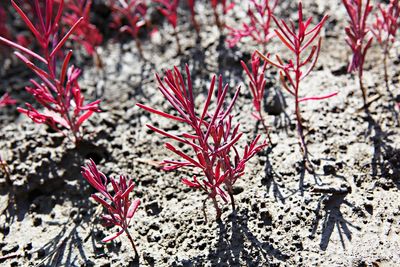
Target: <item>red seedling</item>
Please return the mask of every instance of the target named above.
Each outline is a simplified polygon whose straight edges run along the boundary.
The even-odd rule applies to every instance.
[[[129,231],[129,227],[132,219],[140,203],[140,199],[137,199],[131,202],[129,196],[135,186],[132,180],[120,174],[119,180],[113,178],[109,178],[104,174],[98,170],[96,165],[93,160],[90,159],[90,163],[82,167],[82,175],[98,192],[98,194],[91,194],[92,198],[106,209],[107,214],[101,216],[105,222],[104,226],[114,226],[120,229],[119,231],[108,236],[103,239],[102,242],[110,242],[122,234],[125,233],[131,244],[136,256],[138,256],[138,253],[132,237]],[[110,182],[112,186],[112,191],[107,187]]]
[[[365,7],[363,7],[363,0],[342,0],[345,6],[350,19],[349,22],[349,26],[345,28],[346,33],[347,37],[346,40],[347,44],[351,47],[353,55],[350,63],[348,67],[348,72],[353,72],[358,70],[358,74],[360,89],[361,89],[364,103],[365,107],[367,104],[367,93],[362,81],[364,65],[366,54],[371,45],[373,38],[367,26],[367,19],[373,8],[370,4],[370,0],[366,1]]]
[[[221,75],[217,83],[217,97],[214,111],[210,110],[211,104],[217,77],[213,75],[207,98],[200,114],[196,112],[191,78],[189,69],[186,64],[186,83],[180,71],[175,67],[173,71],[167,71],[163,80],[156,74],[156,78],[159,84],[159,89],[170,104],[176,110],[177,115],[166,113],[141,104],[137,104],[140,108],[163,117],[189,126],[191,132],[175,133],[170,133],[150,125],[146,126],[152,130],[160,134],[190,147],[193,152],[188,154],[169,143],[164,144],[166,148],[179,156],[182,160],[163,160],[164,170],[173,170],[185,167],[191,167],[199,169],[202,173],[203,179],[194,175],[192,180],[182,179],[183,183],[190,187],[204,191],[213,202],[217,213],[217,219],[222,215],[217,202],[217,195],[227,204],[229,197],[234,211],[235,205],[233,194],[233,186],[237,179],[244,174],[246,162],[266,146],[266,142],[258,143],[260,136],[256,137],[250,144],[246,145],[241,155],[238,150],[238,142],[243,135],[239,130],[239,124],[232,125],[233,117],[230,113],[239,94],[240,86],[236,91],[233,98],[229,104],[225,105],[225,99],[229,89],[228,85],[223,86]]]
[[[60,40],[60,21],[63,11],[63,2],[57,6],[53,0],[48,0],[40,6],[39,0],[34,0],[35,12],[32,16],[37,19],[36,26],[13,0],[11,0],[12,5],[35,37],[38,45],[40,46],[43,56],[27,48],[0,36],[0,42],[20,51],[13,53],[23,62],[36,74],[40,81],[31,80],[33,87],[26,86],[26,90],[35,97],[36,101],[44,107],[45,111],[42,113],[38,111],[30,104],[26,103],[27,109],[18,108],[18,111],[25,114],[29,117],[36,123],[43,123],[47,124],[57,131],[61,131],[60,127],[68,129],[72,134],[76,144],[81,140],[80,126],[95,112],[100,112],[98,105],[100,100],[84,105],[84,97],[82,96],[78,81],[81,71],[73,66],[68,66],[73,52],[69,50],[63,60],[62,64],[58,65],[59,60],[58,56],[64,54],[61,49],[70,36],[83,20],[81,17]]]
[[[389,52],[393,45],[397,32],[399,26],[398,22],[400,13],[400,5],[399,0],[391,0],[389,4],[386,7],[382,4],[379,5],[379,9],[380,13],[375,14],[375,21],[372,27],[372,32],[381,47],[383,51],[384,72],[386,85],[389,89],[388,82],[389,84],[388,77],[387,61],[389,54]]]
[[[102,35],[95,25],[90,22],[90,13],[92,4],[92,0],[68,0],[65,5],[66,9],[66,13],[63,15],[62,20],[64,24],[71,28],[80,17],[83,17],[83,19],[71,36],[71,39],[82,45],[85,49],[88,55],[94,56],[96,60],[100,63],[98,53],[97,55],[96,48],[103,42],[103,37]]]
[[[241,42],[245,38],[250,38],[258,44],[262,46],[265,53],[266,49],[266,45],[269,41],[275,34],[270,28],[274,10],[278,4],[278,0],[274,0],[274,2],[267,0],[250,0],[250,2],[247,13],[250,23],[243,23],[242,28],[235,28],[227,26],[229,30],[228,36],[230,37],[227,40],[229,47],[234,47],[237,43]]]
[[[5,37],[6,38],[10,39],[11,36],[10,35],[9,29],[7,25],[7,13],[5,9],[0,5],[0,31],[1,35]]]
[[[113,19],[113,27],[120,27],[120,31],[123,32],[129,33],[135,41],[139,54],[143,59],[143,51],[141,43],[139,37],[139,31],[142,27],[146,25],[146,21],[145,17],[147,12],[147,7],[146,3],[142,0],[120,0],[116,1],[112,0],[111,2],[111,7],[113,11],[112,15]],[[123,26],[123,18],[127,19],[127,24]]]
[[[8,105],[14,105],[16,102],[17,101],[13,99],[8,95],[10,94],[6,93],[0,98],[0,108],[5,106]]]
[[[272,61],[269,57],[263,55],[260,51],[256,51],[261,57],[272,65],[280,69],[280,79],[284,89],[295,97],[295,111],[297,123],[297,128],[300,140],[301,147],[306,165],[309,163],[307,146],[306,145],[300,108],[300,103],[310,100],[320,100],[330,98],[338,93],[332,93],[322,96],[300,97],[300,82],[311,73],[317,62],[321,46],[322,38],[318,37],[321,30],[328,17],[326,14],[319,23],[313,28],[308,30],[312,17],[303,22],[302,1],[298,2],[298,26],[296,29],[294,21],[290,21],[289,25],[283,20],[277,20],[274,16],[273,18],[278,28],[275,33],[283,44],[288,48],[293,55],[293,58],[286,61],[282,60],[280,56],[276,54],[276,62]],[[306,57],[305,52],[308,48],[310,52]],[[317,38],[318,40],[317,44],[313,44]]]
[[[256,52],[254,52],[251,59],[251,72],[244,61],[241,61],[241,64],[245,72],[249,79],[249,85],[253,98],[253,106],[255,110],[252,114],[256,119],[261,122],[265,131],[268,135],[269,143],[272,144],[270,136],[268,127],[263,116],[262,106],[266,84],[265,74],[267,66],[267,60],[261,67],[261,62],[259,57],[258,57]]]
[[[152,0],[156,3],[162,5],[158,7],[158,9],[165,17],[174,30],[174,35],[176,39],[178,49],[178,54],[182,53],[181,52],[181,48],[178,33],[177,31],[178,13],[179,0]]]
[[[212,7],[216,23],[221,32],[224,27],[225,24],[222,22],[221,21],[218,9],[220,5],[222,10],[223,15],[226,15],[228,11],[232,10],[235,4],[232,1],[228,6],[227,0],[211,0],[211,7]]]
[[[195,29],[197,34],[201,33],[200,32],[200,27],[196,19],[195,4],[195,0],[188,0],[188,5],[190,10],[191,16],[191,20],[193,25]]]

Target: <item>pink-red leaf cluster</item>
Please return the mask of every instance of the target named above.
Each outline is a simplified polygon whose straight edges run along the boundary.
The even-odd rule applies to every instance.
[[[159,8],[158,9],[165,17],[174,29],[176,29],[178,20],[178,14],[179,0],[152,0],[156,3],[160,4]]]
[[[154,0],[152,1],[158,4],[159,4],[158,9],[164,16],[172,27],[173,27],[175,39],[176,39],[177,45],[178,54],[182,53],[181,52],[181,47],[178,35],[177,27],[178,19],[178,14],[179,0]]]
[[[259,56],[254,52],[251,59],[251,70],[249,69],[244,61],[241,61],[241,64],[246,74],[250,81],[249,84],[250,90],[252,94],[253,100],[253,104],[255,111],[253,115],[257,120],[261,120],[260,114],[265,90],[266,84],[265,74],[267,66],[267,60],[261,66],[261,61]]]
[[[293,57],[285,61],[278,55],[275,56],[276,60],[272,60],[268,57],[258,52],[261,57],[272,65],[279,69],[280,78],[283,88],[290,94],[294,96],[295,100],[295,109],[298,131],[304,158],[308,163],[308,152],[303,131],[302,120],[299,103],[310,100],[320,100],[330,98],[338,93],[330,93],[326,95],[305,97],[300,97],[300,85],[302,80],[309,75],[314,68],[317,62],[321,45],[321,37],[319,37],[320,31],[329,17],[325,15],[319,23],[310,29],[312,18],[304,19],[302,1],[298,2],[298,17],[297,28],[295,22],[286,23],[283,19],[279,20],[274,17],[273,18],[278,28],[274,32],[283,45],[289,49]],[[307,50],[310,53],[306,54]]]
[[[188,4],[191,15],[191,19],[192,23],[195,28],[196,32],[199,33],[200,31],[200,27],[196,19],[195,5],[196,1],[194,0],[188,0]]]
[[[312,18],[310,18],[304,21],[301,1],[299,1],[298,14],[299,19],[297,30],[293,21],[288,24],[283,20],[279,20],[273,17],[278,28],[279,29],[275,29],[275,33],[282,43],[285,46],[292,52],[293,57],[285,62],[279,55],[275,55],[276,61],[274,61],[260,53],[261,57],[272,65],[280,69],[280,79],[285,90],[295,97],[297,103],[308,100],[319,100],[328,98],[336,94],[336,93],[320,96],[314,96],[301,98],[299,93],[300,83],[303,79],[309,75],[315,66],[319,55],[321,44],[321,38],[319,34],[328,17],[326,14],[319,23],[310,29]],[[305,55],[306,49],[310,50],[309,54]],[[314,40],[318,40],[316,45],[314,44]]]
[[[211,7],[212,7],[216,23],[220,30],[222,30],[224,27],[224,23],[222,23],[220,18],[219,11],[218,9],[222,9],[223,16],[224,15],[226,15],[234,6],[235,5],[232,1],[229,5],[227,1],[228,0],[211,0]],[[221,6],[221,8],[218,7]]]
[[[105,237],[102,241],[107,242],[111,241],[119,236],[124,232],[129,235],[128,228],[135,213],[140,203],[140,198],[133,201],[130,200],[130,195],[135,186],[132,180],[122,175],[117,179],[107,177],[106,175],[99,171],[93,160],[91,160],[86,166],[82,167],[82,175],[98,192],[98,194],[92,194],[93,199],[104,207],[107,212],[107,214],[102,215],[105,226],[114,226],[119,228],[119,231],[109,236]],[[108,187],[109,183],[111,184],[112,188]]]
[[[250,21],[249,23],[244,22],[241,28],[237,28],[228,26],[227,27],[229,31],[227,40],[229,47],[234,47],[237,43],[241,42],[243,38],[250,38],[258,44],[265,46],[274,35],[274,32],[270,28],[274,10],[278,3],[278,0],[274,0],[273,4],[271,0],[250,0],[249,7],[248,6],[247,16]]]
[[[372,26],[372,32],[375,36],[375,37],[378,42],[384,49],[386,54],[390,48],[390,46],[394,43],[396,35],[399,25],[400,5],[399,0],[391,0],[387,7],[382,4],[379,5],[379,13],[375,15],[375,21]]]
[[[347,35],[346,42],[351,48],[353,54],[352,59],[348,67],[348,72],[359,71],[359,76],[362,77],[365,58],[367,52],[371,45],[374,36],[368,36],[370,31],[367,25],[367,20],[373,8],[374,7],[370,4],[370,0],[366,0],[365,6],[363,4],[364,0],[342,0],[345,7],[349,16],[349,26],[345,28],[346,34]]]
[[[163,80],[156,74],[160,91],[175,110],[176,114],[167,113],[141,104],[136,104],[141,108],[163,117],[188,126],[188,132],[174,133],[168,132],[150,125],[146,125],[152,130],[164,136],[190,147],[192,153],[188,153],[169,143],[165,143],[166,148],[176,154],[181,160],[163,160],[165,170],[172,170],[184,167],[193,167],[202,171],[202,177],[193,176],[192,179],[182,179],[183,184],[205,191],[215,204],[216,196],[220,196],[224,202],[228,202],[230,197],[233,205],[232,187],[238,178],[243,175],[246,162],[258,152],[266,146],[266,142],[258,143],[260,136],[256,137],[251,143],[245,146],[243,154],[239,153],[238,143],[243,135],[239,130],[239,124],[233,124],[233,115],[229,115],[239,94],[240,88],[237,89],[231,101],[226,104],[226,99],[229,89],[229,85],[223,85],[222,77],[213,76],[204,105],[198,114],[195,108],[195,98],[193,92],[192,81],[189,69],[186,64],[186,83],[182,74],[176,67],[172,70],[167,71]],[[217,95],[216,100],[212,100],[215,93]]]
[[[122,0],[111,0],[110,4],[112,11],[112,16],[113,20],[112,27],[115,28],[119,28],[121,32],[126,32],[130,34],[134,39],[138,38],[139,31],[146,23],[145,17],[147,12],[147,6],[144,0],[126,0],[128,1]],[[128,22],[124,26],[124,19]]]
[[[68,51],[65,55],[62,48],[65,43],[78,27],[84,18],[79,18],[72,26],[70,30],[61,36],[60,22],[63,12],[63,1],[58,4],[51,0],[47,0],[43,2],[36,0],[33,3],[35,8],[31,9],[36,13],[30,15],[36,19],[35,23],[30,20],[27,14],[12,0],[12,5],[35,37],[36,40],[41,49],[41,54],[35,52],[25,47],[0,36],[0,41],[16,50],[15,55],[30,69],[35,73],[39,80],[31,80],[32,86],[27,86],[26,90],[35,97],[36,101],[44,107],[44,112],[37,111],[31,104],[26,103],[26,109],[22,108],[17,108],[20,112],[25,114],[29,117],[36,123],[45,123],[57,130],[61,130],[60,127],[68,129],[73,134],[75,143],[81,139],[80,126],[95,112],[100,112],[99,107],[100,99],[88,104],[84,104],[84,100],[78,81],[81,71],[73,66],[69,66],[70,60],[72,55],[72,51]]]
[[[92,0],[67,0],[65,6],[66,11],[62,18],[63,23],[70,29],[80,17],[84,17],[82,21],[75,30],[73,34],[71,35],[71,39],[81,44],[89,55],[93,55],[95,52],[97,47],[101,44],[103,40],[103,36],[95,25],[90,22],[90,13],[92,4]]]
[[[211,0],[211,5],[214,11],[217,12],[218,6],[221,6],[223,14],[227,14],[227,12],[231,10],[235,6],[234,2],[231,2],[229,5],[227,0]]]
[[[5,106],[8,105],[14,105],[16,102],[17,101],[10,97],[11,96],[7,93],[5,93],[0,99],[0,108]]]

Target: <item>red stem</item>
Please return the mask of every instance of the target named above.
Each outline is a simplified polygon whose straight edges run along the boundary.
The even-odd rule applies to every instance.
[[[213,203],[216,210],[216,219],[220,219],[221,217],[221,209],[220,209],[217,201],[215,197],[213,198],[212,199]]]
[[[362,70],[362,66],[360,66],[359,75],[358,74],[359,82],[359,86],[362,92],[362,95],[365,108],[367,105],[367,95],[366,90],[363,84],[362,76],[363,76]]]
[[[139,257],[139,255],[135,245],[132,237],[129,232],[127,228],[125,228],[124,231],[126,234],[128,238],[135,253],[135,256]]]
[[[268,140],[270,145],[272,146],[273,145],[272,142],[269,131],[268,127],[265,122],[265,120],[263,116],[263,114],[261,110],[261,106],[260,109],[258,113],[259,113],[260,120],[265,132],[267,135]]]
[[[303,154],[303,159],[306,166],[307,166],[309,162],[308,155],[308,150],[305,139],[303,128],[301,113],[300,109],[299,94],[299,88],[301,75],[300,66],[301,62],[300,53],[300,44],[295,46],[296,59],[295,82],[294,88],[295,98],[295,111],[297,123],[297,127],[298,133],[300,140],[301,147]]]
[[[387,62],[388,52],[387,48],[385,48],[383,54],[383,58],[384,72],[385,82],[387,90],[389,90],[389,80],[388,73]]]
[[[214,15],[217,27],[218,27],[221,32],[222,30],[222,24],[219,17],[217,10],[217,8],[216,8],[212,11],[214,11]]]

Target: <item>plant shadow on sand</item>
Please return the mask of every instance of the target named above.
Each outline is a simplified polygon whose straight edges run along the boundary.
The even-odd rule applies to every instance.
[[[44,229],[48,226],[58,226],[60,229],[55,236],[46,243],[37,248],[32,251],[26,251],[25,255],[29,254],[29,257],[38,257],[40,262],[34,266],[60,266],[60,264],[67,266],[79,266],[77,261],[81,259],[87,262],[87,257],[82,246],[82,239],[78,234],[78,228],[88,223],[93,216],[87,212],[87,207],[92,206],[87,198],[81,196],[79,200],[64,193],[70,191],[83,192],[82,188],[77,183],[73,186],[66,184],[60,187],[51,194],[45,194],[37,190],[29,194],[27,199],[14,199],[15,203],[9,204],[7,210],[3,211],[6,218],[6,222],[10,224],[16,220],[21,221],[31,214],[36,218],[44,218],[45,225],[41,224],[37,226]],[[64,223],[58,222],[58,216],[52,214],[52,210],[56,204],[62,205],[67,201],[71,201],[73,207],[80,207],[74,212],[71,211],[69,219]],[[79,257],[71,255],[76,248]]]
[[[328,247],[332,234],[336,227],[340,240],[343,249],[346,249],[344,238],[344,235],[350,242],[352,239],[352,229],[359,231],[362,229],[358,226],[351,223],[345,219],[341,210],[341,206],[345,205],[353,209],[356,209],[352,204],[345,199],[348,194],[331,194],[333,195],[323,194],[319,200],[317,207],[315,211],[316,218],[313,223],[313,227],[311,233],[311,237],[314,237],[317,231],[319,224],[322,218],[322,230],[320,244],[319,243],[320,249],[325,251]],[[323,218],[320,214],[322,208],[324,212]]]
[[[266,150],[265,154],[266,156],[266,160],[264,166],[264,176],[261,182],[265,187],[266,185],[266,192],[270,192],[271,190],[275,200],[278,200],[284,203],[286,198],[283,193],[281,189],[281,185],[278,183],[277,178],[281,178],[274,170],[270,159],[270,155],[271,151],[274,148],[270,147],[269,146]]]
[[[400,149],[393,147],[394,141],[390,138],[396,135],[396,131],[387,131],[383,130],[379,122],[375,121],[375,120],[367,108],[366,111],[366,119],[368,122],[368,129],[365,135],[370,137],[373,145],[373,155],[371,161],[371,173],[372,177],[379,178],[379,177],[388,178],[395,184],[398,189],[400,189]],[[386,185],[381,185],[383,189],[387,190]]]
[[[262,266],[266,264],[271,264],[271,260],[276,259],[280,261],[285,261],[290,257],[285,254],[268,242],[259,239],[253,234],[248,225],[247,208],[242,211],[234,211],[227,217],[225,223],[217,219],[218,231],[218,240],[216,245],[209,249],[207,256],[199,256],[185,261],[186,266],[202,266],[202,262],[209,262],[214,266]],[[245,259],[245,262],[240,261]]]
[[[341,209],[346,206],[354,212],[362,212],[360,208],[356,206],[346,199],[347,195],[351,194],[352,190],[350,185],[345,177],[336,173],[332,174],[322,174],[314,173],[313,176],[315,185],[307,189],[311,194],[320,194],[317,205],[314,211],[315,217],[312,223],[312,227],[310,237],[314,239],[321,222],[321,234],[319,246],[321,250],[326,251],[331,240],[332,235],[335,229],[336,228],[343,250],[346,249],[345,241],[344,237],[351,242],[354,231],[360,231],[362,227],[350,222],[350,220],[345,218]],[[323,181],[323,176],[333,176],[336,180],[340,180],[345,184],[337,185],[331,185]],[[300,187],[301,194],[303,195],[304,191],[304,187]],[[330,161],[327,159],[319,159],[325,161]],[[304,172],[302,176],[304,177]]]
[[[73,247],[76,247],[78,251],[81,258],[86,262],[88,261],[87,257],[82,247],[82,241],[77,232],[78,224],[74,223],[72,226],[66,227],[72,223],[70,221],[60,226],[61,229],[59,233],[48,242],[41,247],[41,248],[37,250],[39,253],[44,254],[44,258],[35,266],[60,266],[61,264],[65,264],[65,266],[77,266],[77,257],[72,258]]]
[[[344,240],[344,236],[351,242],[353,230],[361,231],[361,227],[351,223],[343,217],[341,208],[344,204],[356,212],[363,212],[360,208],[356,207],[345,199],[348,193],[340,194],[323,194],[320,198],[315,212],[316,218],[313,224],[311,236],[315,236],[319,223],[322,218],[322,231],[321,235],[320,248],[325,251],[329,244],[331,236],[335,228],[337,229],[343,250],[346,249]],[[384,131],[379,123],[375,121],[372,115],[367,108],[365,111],[368,124],[368,128],[365,135],[370,137],[373,147],[373,153],[370,165],[365,167],[371,168],[371,176],[375,179],[381,177],[386,178],[390,178],[389,182],[393,182],[400,189],[399,176],[400,178],[400,150],[393,147],[393,141],[389,138],[396,133],[392,132]],[[386,190],[388,185],[377,182],[376,184]],[[320,214],[322,209],[324,212],[324,218]]]
[[[17,221],[22,221],[30,217],[33,222],[35,218],[39,218],[41,223],[35,227],[46,229],[47,225],[51,227],[58,226],[60,230],[46,243],[38,247],[34,247],[34,251],[26,251],[30,257],[38,257],[39,262],[36,266],[75,266],[80,266],[79,261],[88,262],[88,258],[85,254],[85,249],[83,249],[83,243],[87,241],[89,237],[98,240],[102,239],[92,235],[93,229],[91,230],[89,236],[84,238],[78,234],[82,232],[83,225],[89,226],[93,224],[93,212],[87,210],[93,205],[89,202],[90,188],[81,178],[79,164],[86,158],[92,158],[97,161],[108,158],[109,156],[105,148],[99,147],[89,142],[85,142],[78,148],[70,149],[63,155],[60,163],[64,169],[69,170],[65,176],[59,176],[56,169],[51,169],[47,172],[53,172],[54,179],[43,180],[43,184],[34,189],[19,192],[11,183],[8,188],[8,199],[2,198],[2,213],[5,219],[4,221],[5,225],[11,225]],[[63,206],[69,202],[71,207],[73,207],[66,222],[59,222],[59,216],[53,211],[56,205]],[[92,239],[93,249],[95,249],[95,241]],[[43,173],[42,177],[48,177],[49,174]],[[12,234],[12,228],[10,233],[3,232],[5,235]],[[49,159],[50,165],[53,166],[52,161],[53,160]],[[28,237],[29,242],[33,241]]]
[[[101,208],[95,209],[88,197],[90,193],[85,192],[92,189],[82,180],[71,185],[67,184],[65,188],[61,188],[58,192],[55,192],[56,197],[62,202],[71,201],[71,206],[75,208],[71,210],[70,215],[67,221],[62,223],[58,222],[57,219],[51,220],[46,223],[50,226],[58,226],[60,230],[57,234],[46,243],[32,253],[38,253],[40,260],[35,266],[82,266],[82,261],[88,266],[94,266],[93,257],[98,258],[107,258],[109,253],[118,253],[121,248],[121,242],[114,242],[105,244],[100,242],[105,236],[101,225],[100,227],[101,218],[100,214]],[[139,262],[137,258],[133,258],[128,262],[129,266],[139,266]],[[75,195],[70,193],[63,194],[63,191],[76,191]],[[88,250],[90,254],[87,256]]]
[[[326,176],[332,176],[336,179],[341,180],[344,184],[348,184],[345,177],[336,173],[325,174],[316,172],[310,173],[314,181],[314,187],[309,184],[305,184],[304,180],[306,176],[307,170],[301,162],[298,162],[297,170],[299,177],[298,189],[290,189],[280,185],[279,181],[282,181],[282,177],[275,171],[271,162],[270,155],[273,148],[269,147],[265,152],[264,176],[261,182],[266,187],[266,191],[273,195],[275,200],[285,204],[287,198],[297,194],[303,196],[307,192],[312,194],[316,193],[321,195],[315,210],[315,218],[312,223],[312,227],[310,237],[314,238],[321,223],[322,225],[319,247],[323,251],[327,250],[333,232],[336,227],[342,247],[346,249],[344,237],[350,242],[354,231],[359,231],[362,229],[345,218],[341,210],[344,205],[350,208],[354,211],[359,211],[359,208],[354,206],[353,204],[346,200],[346,196],[351,193],[351,189],[350,184],[344,188],[329,187],[329,183],[325,183],[323,177]],[[314,188],[327,188],[327,192],[314,192]],[[321,158],[317,160],[321,162],[329,162],[333,159]]]

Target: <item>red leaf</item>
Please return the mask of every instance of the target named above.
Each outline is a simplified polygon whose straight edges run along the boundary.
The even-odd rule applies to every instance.
[[[134,215],[137,209],[140,204],[140,199],[137,199],[133,201],[130,206],[127,213],[127,218],[132,218]]]
[[[119,236],[124,232],[124,229],[120,230],[119,232],[112,234],[108,236],[103,239],[102,238],[102,242],[106,243],[111,241],[118,237]]]

